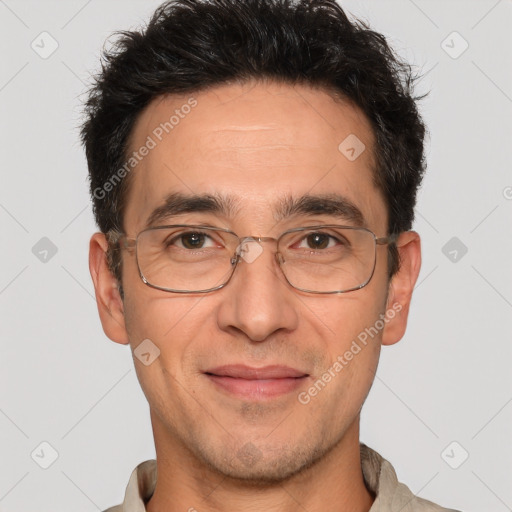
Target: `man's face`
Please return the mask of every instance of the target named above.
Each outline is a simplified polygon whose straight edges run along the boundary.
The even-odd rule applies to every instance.
[[[359,412],[371,386],[378,360],[382,330],[371,338],[349,362],[344,356],[362,331],[374,325],[387,306],[387,246],[378,246],[376,270],[367,287],[347,293],[320,295],[297,291],[287,283],[274,257],[272,244],[262,243],[263,251],[251,264],[242,260],[226,287],[209,293],[179,294],[157,290],[142,283],[133,253],[123,252],[124,320],[132,349],[148,338],[161,352],[148,367],[134,358],[139,380],[150,405],[156,440],[165,438],[180,451],[185,447],[196,459],[223,474],[241,478],[282,479],[319,459],[350,433],[357,436]],[[240,236],[277,236],[293,227],[322,224],[350,224],[353,219],[332,216],[321,212],[275,220],[273,207],[283,198],[337,193],[361,211],[364,225],[378,236],[386,236],[387,214],[383,197],[374,184],[372,172],[374,139],[369,123],[360,110],[350,104],[334,101],[328,93],[303,86],[251,83],[244,86],[228,85],[189,96],[158,98],[140,115],[131,137],[131,152],[145,145],[149,135],[158,143],[133,171],[124,218],[124,230],[132,238],[146,227],[148,218],[173,192],[185,195],[218,194],[232,197],[238,210],[232,218],[212,212],[192,212],[158,220],[157,224],[203,224],[230,229]],[[227,365],[255,368],[274,366],[295,369],[301,377],[279,388],[270,378],[237,384],[218,369]],[[352,162],[338,147],[349,135],[355,135],[367,148]],[[183,114],[172,130],[159,141],[154,136],[155,128],[169,120],[177,108]],[[307,392],[342,356],[344,366],[316,393]],[[191,96],[198,102],[192,109],[181,109]]]

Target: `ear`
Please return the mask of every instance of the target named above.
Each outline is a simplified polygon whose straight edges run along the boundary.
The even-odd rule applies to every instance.
[[[105,333],[111,340],[121,344],[128,344],[129,341],[125,325],[124,310],[123,303],[118,288],[116,279],[108,267],[107,256],[108,243],[105,234],[101,233],[96,233],[91,237],[89,249],[89,268],[94,285],[97,305],[101,322]]]
[[[414,287],[418,277],[421,265],[421,246],[419,234],[411,230],[401,234],[396,242],[400,259],[400,267],[398,271],[391,279],[386,308],[388,320],[382,335],[382,345],[391,345],[399,341],[405,333],[411,300]]]

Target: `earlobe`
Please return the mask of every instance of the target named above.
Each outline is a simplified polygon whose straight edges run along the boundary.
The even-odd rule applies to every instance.
[[[382,339],[382,345],[391,345],[399,341],[403,336],[406,329],[409,310],[413,292],[419,273],[421,265],[421,244],[419,234],[413,231],[408,231],[401,234],[396,242],[401,262],[399,270],[391,279],[386,308],[387,316],[389,320],[384,329]]]
[[[107,259],[107,253],[108,243],[103,233],[96,233],[91,237],[89,249],[89,268],[94,285],[97,305],[100,318],[105,334],[112,340],[118,343],[125,344],[129,343],[125,325],[123,302],[119,292],[116,279],[113,275],[108,266]]]

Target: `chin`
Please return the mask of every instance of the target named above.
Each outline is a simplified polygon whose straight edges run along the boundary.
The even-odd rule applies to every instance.
[[[330,449],[319,447],[296,448],[294,449],[281,446],[277,449],[268,447],[261,449],[249,442],[236,451],[230,451],[230,457],[217,458],[212,456],[211,452],[207,454],[202,453],[201,457],[211,470],[220,474],[243,486],[251,486],[264,487],[283,483],[311,467]]]

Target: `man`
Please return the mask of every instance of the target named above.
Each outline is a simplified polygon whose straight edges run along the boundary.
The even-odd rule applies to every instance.
[[[162,5],[143,32],[125,32],[104,59],[102,70],[89,94],[82,134],[88,160],[95,215],[100,229],[90,241],[90,268],[104,331],[114,342],[131,345],[138,378],[149,402],[157,459],[139,464],[130,478],[123,504],[108,510],[129,512],[222,511],[435,511],[448,510],[415,496],[398,480],[390,463],[358,440],[360,411],[374,380],[381,346],[396,343],[404,334],[412,293],[420,268],[420,237],[411,229],[416,193],[424,171],[423,139],[425,130],[413,99],[411,69],[395,57],[383,37],[357,22],[351,23],[334,0],[180,0]]]

